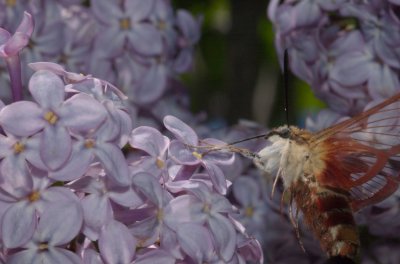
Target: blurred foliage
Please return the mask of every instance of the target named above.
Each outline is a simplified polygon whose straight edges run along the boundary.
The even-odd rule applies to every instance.
[[[242,118],[254,119],[253,115],[248,114],[252,102],[248,103],[247,92],[253,94],[256,85],[261,85],[261,89],[272,89],[263,94],[274,94],[271,106],[254,106],[261,111],[271,108],[270,120],[265,120],[264,125],[271,127],[286,124],[286,119],[284,111],[284,99],[283,82],[276,52],[274,46],[274,36],[273,27],[266,14],[268,1],[255,1],[227,0],[174,0],[174,5],[179,8],[187,9],[196,15],[201,16],[203,20],[202,35],[196,57],[196,61],[193,71],[183,77],[184,81],[189,88],[192,104],[192,111],[197,112],[205,110],[211,119],[224,120],[233,123]],[[324,104],[315,97],[307,84],[291,76],[288,94],[290,124],[303,125],[306,116],[311,115],[324,107]],[[237,59],[241,60],[238,65],[244,70],[250,68],[255,70],[253,79],[243,80],[243,76],[239,76],[234,68]],[[256,38],[251,38],[235,27],[245,27],[249,25],[257,28],[253,30]],[[244,6],[240,16],[232,17],[236,13],[232,8],[238,5]],[[235,83],[250,84],[241,88],[243,93],[233,90]],[[236,55],[247,54],[251,56],[257,56],[258,60],[254,66],[254,59],[243,57],[231,57]],[[267,76],[267,80],[260,83],[257,77],[262,74]],[[243,47],[243,45],[250,45],[249,49],[231,50],[233,48]],[[248,16],[253,16],[257,14],[256,23],[252,25],[252,20]],[[243,102],[235,100],[232,104],[235,94]],[[261,49],[254,51],[256,49],[259,44]],[[249,41],[258,42],[249,44]],[[221,125],[226,123],[221,121]],[[262,10],[258,10],[261,6]]]

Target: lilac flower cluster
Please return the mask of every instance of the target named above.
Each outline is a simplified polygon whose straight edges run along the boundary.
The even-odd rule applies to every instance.
[[[0,31],[0,51],[8,69],[1,68],[0,77],[2,87],[10,87],[14,102],[0,105],[0,213],[1,263],[263,263],[263,254],[259,242],[248,234],[241,223],[240,210],[226,197],[230,191],[231,182],[226,175],[235,163],[233,154],[217,153],[191,149],[188,145],[223,144],[215,139],[200,139],[191,127],[173,115],[165,116],[165,108],[195,121],[192,114],[175,109],[177,93],[159,100],[177,74],[188,70],[192,63],[192,49],[199,37],[199,21],[181,9],[175,16],[168,0],[92,1],[90,8],[78,5],[78,1],[44,1],[8,1],[0,3],[0,24],[7,28]],[[108,82],[98,78],[66,71],[65,68],[104,77],[125,87],[129,98]],[[24,84],[28,89],[32,100],[21,100]],[[164,129],[173,139],[166,137],[157,128],[161,128],[158,120],[163,120]],[[144,120],[154,126],[136,126]],[[246,200],[243,193],[236,196],[239,202]],[[30,67],[20,67],[20,57],[24,66],[28,61]],[[36,62],[50,59],[63,65],[50,62]],[[207,129],[199,126],[204,134],[209,134]],[[18,16],[23,21],[16,26]]]
[[[0,139],[1,164],[0,205],[2,253],[2,261],[8,263],[24,263],[28,260],[34,263],[131,263],[221,263],[242,263],[262,260],[262,251],[257,241],[247,236],[242,225],[234,219],[238,211],[225,196],[229,183],[218,165],[231,165],[234,161],[234,155],[225,153],[204,153],[194,151],[186,146],[221,143],[213,139],[199,140],[195,132],[185,123],[173,116],[165,116],[164,121],[165,126],[175,139],[171,140],[154,128],[142,126],[133,129],[121,95],[105,81],[87,76],[71,80],[68,76],[79,76],[61,70],[60,66],[50,63],[31,64],[36,71],[29,80],[29,90],[35,101],[19,101],[3,106],[0,112],[0,124],[4,132]],[[128,143],[130,151],[126,159],[121,148]]]
[[[159,98],[174,87],[178,75],[191,69],[192,65],[194,44],[200,39],[200,19],[195,18],[188,12],[184,10],[174,11],[169,0],[125,0],[115,1],[101,0],[91,1],[89,6],[80,5],[80,1],[58,1],[43,0],[39,1],[1,1],[0,6],[0,27],[13,31],[21,19],[25,10],[32,14],[35,21],[35,29],[26,48],[21,55],[24,63],[43,61],[53,61],[72,71],[87,74],[91,74],[115,84],[123,90],[128,96],[133,108],[144,109],[149,112],[149,105],[157,103]],[[32,71],[28,69],[23,69],[23,82],[27,83]],[[5,71],[1,69],[0,77],[3,83],[8,76]]]
[[[386,98],[398,92],[400,85],[399,79],[400,73],[400,52],[398,48],[400,41],[400,34],[398,29],[400,25],[399,1],[353,1],[349,0],[331,1],[284,1],[272,0],[269,6],[268,14],[276,29],[276,45],[279,54],[283,54],[283,49],[288,49],[290,56],[292,72],[300,78],[310,84],[316,96],[326,102],[331,109],[343,115],[351,115],[361,111],[370,100]]]

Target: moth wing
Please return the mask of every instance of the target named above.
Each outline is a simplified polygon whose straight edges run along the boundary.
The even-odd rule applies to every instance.
[[[341,122],[317,133],[312,137],[310,144],[312,149],[323,161],[324,167],[315,174],[320,184],[346,191],[350,193],[353,210],[358,210],[366,206],[381,201],[389,196],[398,189],[400,177],[400,93],[349,119]]]

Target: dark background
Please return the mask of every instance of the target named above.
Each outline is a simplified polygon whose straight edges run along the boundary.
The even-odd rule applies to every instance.
[[[193,14],[203,16],[202,36],[197,49],[195,66],[192,72],[182,77],[190,92],[192,109],[195,113],[204,110],[209,114],[209,118],[221,123],[234,124],[240,119],[249,119],[269,127],[280,125],[285,123],[283,82],[277,56],[275,52],[273,26],[267,17],[267,11],[268,1],[264,0],[245,1],[241,0],[197,0],[193,1],[181,0],[174,0],[174,7],[189,9]],[[315,99],[308,86],[291,75],[288,93],[290,124],[303,126],[305,116],[314,113],[324,105]]]

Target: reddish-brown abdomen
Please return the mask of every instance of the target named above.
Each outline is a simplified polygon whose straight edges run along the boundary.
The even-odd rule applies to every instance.
[[[359,247],[359,238],[352,211],[351,210],[347,193],[341,191],[326,187],[319,186],[316,182],[305,183],[300,180],[291,186],[292,194],[296,202],[298,208],[303,212],[306,223],[320,241],[322,249],[330,256],[343,256],[354,259],[358,253]]]

